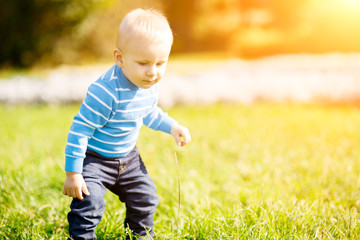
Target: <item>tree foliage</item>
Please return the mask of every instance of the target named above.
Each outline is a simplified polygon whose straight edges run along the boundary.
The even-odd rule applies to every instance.
[[[225,51],[237,57],[259,57],[273,54],[306,52],[317,53],[333,51],[360,51],[360,34],[357,30],[360,26],[360,4],[353,1],[330,0],[326,1],[307,0],[181,0],[65,0],[0,0],[0,29],[1,33],[0,56],[0,66],[13,66],[26,67],[38,63],[49,63],[53,64],[66,63],[70,64],[97,61],[109,60],[114,46],[116,30],[123,16],[133,8],[153,8],[162,10],[168,18],[175,35],[173,52],[214,51]]]
[[[86,15],[93,5],[93,1],[85,0],[74,1],[70,0],[4,0],[0,2],[0,29],[1,33],[0,56],[0,65],[7,65],[21,67],[25,67],[30,66],[45,55],[51,53],[53,47],[56,41],[65,35],[70,34],[72,27],[79,23]]]

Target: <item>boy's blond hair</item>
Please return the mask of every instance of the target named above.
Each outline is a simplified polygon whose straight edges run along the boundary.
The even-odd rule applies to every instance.
[[[120,49],[124,47],[133,37],[143,38],[152,42],[170,41],[171,45],[173,41],[173,36],[172,31],[169,25],[168,21],[164,15],[159,11],[151,9],[147,10],[139,9],[135,9],[127,14],[123,19],[119,27],[117,36],[116,47]]]

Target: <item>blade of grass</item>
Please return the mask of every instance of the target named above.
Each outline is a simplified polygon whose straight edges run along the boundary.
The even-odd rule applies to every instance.
[[[177,226],[178,232],[179,230],[180,215],[181,203],[181,187],[179,175],[179,170],[177,156],[176,152],[174,152],[175,163],[176,167],[177,180],[178,194],[178,207]]]

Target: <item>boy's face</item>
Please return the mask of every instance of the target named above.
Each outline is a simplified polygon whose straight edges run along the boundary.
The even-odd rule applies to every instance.
[[[145,89],[149,88],[158,82],[164,75],[167,63],[171,48],[171,41],[164,41],[156,43],[153,43],[145,39],[139,39],[135,38],[128,42],[121,50],[115,48],[114,55],[115,61],[118,66],[122,68],[123,73],[127,79],[137,86]]]

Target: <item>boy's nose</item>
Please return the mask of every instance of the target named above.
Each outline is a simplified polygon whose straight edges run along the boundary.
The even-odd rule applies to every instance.
[[[147,74],[148,76],[152,76],[156,75],[156,66],[150,66],[148,70],[147,69]]]

